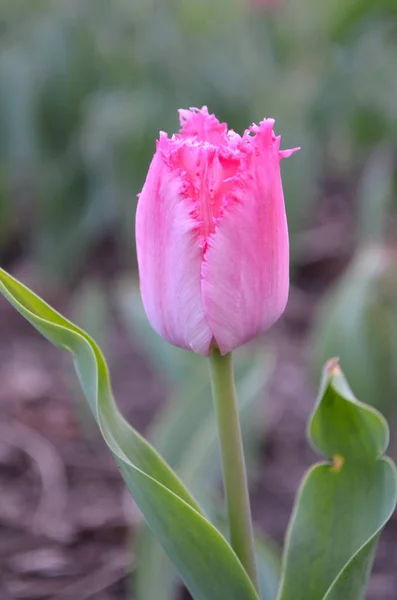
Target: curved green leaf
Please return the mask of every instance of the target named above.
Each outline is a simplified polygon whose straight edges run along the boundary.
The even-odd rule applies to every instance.
[[[361,600],[364,596],[378,537],[395,508],[397,495],[396,469],[392,461],[382,456],[388,445],[389,433],[387,423],[378,411],[358,401],[351,392],[336,361],[330,361],[324,371],[319,397],[308,428],[308,435],[313,446],[327,456],[331,462],[316,465],[308,472],[302,483],[296,501],[287,536],[279,600]]]
[[[54,344],[73,353],[75,368],[85,395],[97,420],[103,436],[119,465],[130,491],[156,537],[176,567],[195,600],[253,600],[258,598],[254,588],[240,562],[224,538],[202,513],[200,508],[177,477],[153,448],[127,423],[119,412],[112,395],[107,365],[100,350],[93,340],[83,331],[64,318],[36,295],[0,268],[0,291],[21,314],[41,333]]]

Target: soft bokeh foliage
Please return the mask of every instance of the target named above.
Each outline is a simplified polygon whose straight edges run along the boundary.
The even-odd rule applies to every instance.
[[[308,224],[312,203],[319,199],[318,186],[322,179],[341,172],[344,176],[363,166],[370,149],[382,142],[395,143],[397,116],[395,67],[397,56],[394,1],[384,0],[375,4],[360,0],[326,2],[284,0],[263,11],[250,0],[180,3],[173,0],[115,0],[111,3],[95,0],[48,0],[35,3],[19,0],[4,7],[0,67],[0,205],[3,253],[20,236],[47,272],[64,282],[80,268],[81,261],[104,236],[117,231],[117,246],[129,250],[128,263],[133,264],[132,238],[135,193],[140,189],[159,129],[174,131],[176,126],[176,107],[204,104],[240,133],[249,121],[259,121],[264,115],[275,117],[287,148],[298,140],[304,151],[283,168],[291,233],[302,231]]]

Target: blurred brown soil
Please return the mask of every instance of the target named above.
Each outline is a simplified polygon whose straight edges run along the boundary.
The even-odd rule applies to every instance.
[[[133,574],[134,558],[130,553],[131,539],[142,518],[125,490],[117,468],[83,407],[69,357],[53,348],[0,298],[0,600],[123,600],[131,597],[128,572]],[[306,422],[314,402],[315,386],[308,373],[308,349],[307,335],[319,298],[347,261],[352,248],[348,217],[338,215],[337,202],[332,202],[332,223],[325,207],[316,229],[301,239],[302,267],[295,274],[288,310],[271,334],[279,353],[279,363],[263,409],[266,423],[261,465],[252,482],[253,519],[281,546],[297,487],[305,469],[317,459],[305,440]],[[117,399],[124,414],[139,431],[144,432],[156,411],[165,399],[164,383],[152,371],[127,338],[123,328],[114,324],[111,331],[107,352]],[[372,600],[395,600],[397,596],[397,520],[393,519],[383,534],[379,547],[368,598]],[[33,282],[13,268],[14,272],[62,310],[68,307]]]

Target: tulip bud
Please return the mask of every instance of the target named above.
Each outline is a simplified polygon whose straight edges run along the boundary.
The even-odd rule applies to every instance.
[[[170,138],[162,132],[139,199],[136,218],[136,241],[142,299],[149,320],[155,331],[172,344],[207,356],[215,347],[225,354],[265,331],[281,316],[286,304],[289,285],[289,242],[280,171],[280,159],[290,155],[298,149],[280,151],[280,138],[273,133],[274,119],[265,119],[258,125],[253,125],[240,136],[203,109],[180,110],[181,131]]]

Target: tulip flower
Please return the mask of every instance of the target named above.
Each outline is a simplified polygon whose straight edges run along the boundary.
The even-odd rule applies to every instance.
[[[280,172],[280,159],[289,156],[298,149],[280,151],[280,138],[273,133],[274,119],[266,119],[246,130],[242,136],[230,130],[205,108],[180,111],[181,131],[171,137],[161,132],[147,178],[139,198],[136,219],[136,241],[142,299],[149,320],[155,331],[172,344],[206,356],[216,347],[223,356],[266,330],[281,316],[286,304],[289,285],[289,249],[287,225]]]

